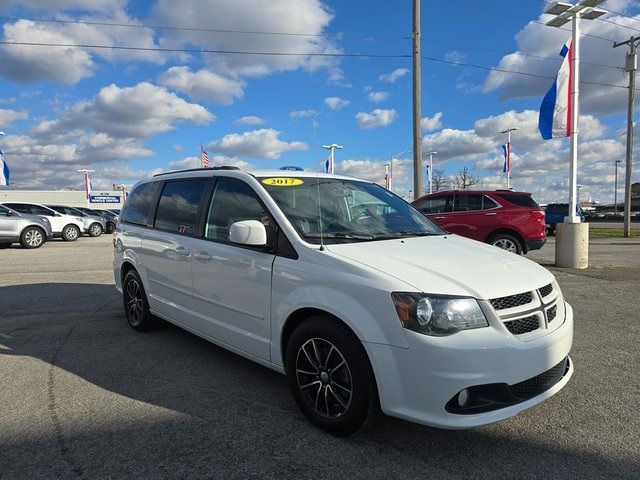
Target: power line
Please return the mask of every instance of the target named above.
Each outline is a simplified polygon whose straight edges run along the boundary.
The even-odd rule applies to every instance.
[[[178,53],[191,53],[237,55],[268,56],[298,56],[321,57],[366,58],[411,58],[412,54],[385,54],[363,53],[336,53],[314,52],[301,53],[293,52],[268,52],[237,50],[203,49],[148,47],[119,46],[92,44],[78,44],[31,42],[0,41],[0,45],[49,47],[60,48],[73,48],[104,49],[134,51],[152,51]],[[548,79],[555,79],[550,76],[526,72],[504,69],[469,63],[452,61],[428,56],[421,56],[421,59],[435,62],[499,72]],[[586,84],[618,88],[628,88],[619,85],[596,82],[581,81],[581,83]]]
[[[138,24],[98,21],[54,19],[21,17],[0,16],[0,19],[11,21],[16,21],[25,20],[35,22],[70,24],[76,24],[100,26],[107,26],[133,28],[142,28],[162,30],[187,31],[213,33],[235,34],[285,36],[319,37],[332,38],[349,38],[372,39],[411,39],[411,36],[385,36],[361,34],[351,34],[347,35],[338,33],[326,33],[314,34],[310,33],[288,32],[258,31],[227,29],[216,29],[200,27],[185,27],[160,25]]]

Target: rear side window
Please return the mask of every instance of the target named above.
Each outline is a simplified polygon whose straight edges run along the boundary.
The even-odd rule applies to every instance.
[[[496,195],[510,202],[511,203],[521,207],[535,208],[539,208],[538,204],[535,202],[531,196],[526,194],[510,193],[496,193]]]
[[[465,194],[456,194],[454,204],[454,211],[459,212],[471,211],[482,210],[482,194]]]
[[[30,206],[26,204],[7,204],[8,207],[16,211],[16,212],[28,214],[30,213]]]
[[[174,181],[165,183],[158,205],[155,221],[155,228],[175,233],[184,234],[194,234],[198,218],[198,212],[201,200],[208,180],[203,178],[201,179]]]
[[[445,196],[442,196],[426,199],[420,202],[414,206],[416,209],[425,214],[451,212],[453,209],[453,195],[449,195]]]
[[[128,196],[126,204],[122,210],[120,217],[122,222],[140,225],[147,225],[149,213],[158,187],[158,182],[149,182],[138,186]]]
[[[38,205],[28,205],[28,212],[25,213],[30,213],[35,215],[52,216],[53,212],[49,209]]]
[[[493,200],[492,199],[485,195],[484,197],[483,195],[483,207],[481,207],[485,210],[491,209],[499,207],[499,205]]]

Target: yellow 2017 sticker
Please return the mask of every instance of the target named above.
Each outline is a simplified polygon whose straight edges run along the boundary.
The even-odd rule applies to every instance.
[[[262,180],[263,184],[275,186],[284,186],[282,187],[290,186],[294,186],[301,185],[304,183],[302,179],[297,178],[285,177],[275,177],[271,178],[266,178]]]

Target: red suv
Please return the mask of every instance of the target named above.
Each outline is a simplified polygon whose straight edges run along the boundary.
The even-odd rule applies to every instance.
[[[530,193],[507,190],[486,191],[452,190],[426,195],[412,202],[413,206],[447,231],[490,244],[518,254],[541,248],[546,240],[544,212],[532,198]]]

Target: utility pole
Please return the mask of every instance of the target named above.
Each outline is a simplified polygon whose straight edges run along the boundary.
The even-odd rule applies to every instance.
[[[624,220],[624,237],[630,237],[631,201],[631,185],[632,169],[633,147],[633,126],[635,85],[637,65],[637,47],[640,40],[640,36],[633,36],[625,42],[617,42],[612,46],[615,48],[624,45],[629,45],[629,52],[626,57],[626,64],[625,69],[629,74],[627,121],[626,163],[625,174]]]
[[[616,160],[615,163],[615,170],[614,191],[614,213],[618,214],[617,213],[617,203],[618,183],[618,164],[621,163],[621,160]]]
[[[413,0],[413,100],[413,168],[414,186],[413,191],[414,199],[420,198],[422,194],[422,143],[420,122],[421,120],[421,65],[420,14],[420,0]]]
[[[334,159],[335,161],[334,153],[336,149],[341,149],[344,147],[343,146],[335,144],[327,145],[323,145],[322,148],[330,150],[330,162],[329,167],[327,173],[334,174],[334,166],[335,164]]]

